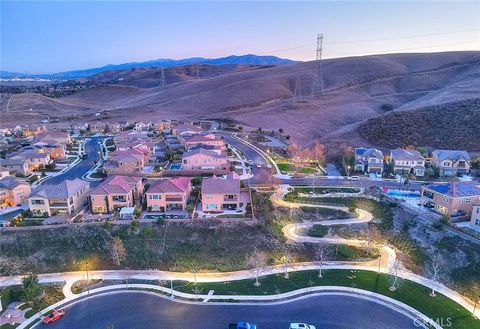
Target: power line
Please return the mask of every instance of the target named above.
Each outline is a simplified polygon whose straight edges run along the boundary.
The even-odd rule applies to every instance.
[[[468,42],[454,43],[450,44],[436,45],[420,47],[416,47],[404,48],[395,49],[383,50],[384,49],[370,51],[368,52],[373,52],[374,54],[379,53],[389,53],[399,51],[408,50],[412,50],[425,49],[442,47],[449,46],[457,45],[470,44],[475,44],[473,43],[480,45],[480,41],[472,41]],[[356,53],[344,54],[336,53],[338,54],[329,54],[329,56],[349,56],[356,55],[361,56]]]
[[[384,38],[375,39],[353,40],[348,40],[333,42],[325,42],[325,44],[337,44],[360,43],[364,43],[377,41],[398,40],[403,39],[418,38],[430,36],[440,35],[444,35],[460,33],[471,32],[476,31],[480,31],[477,27],[476,29],[469,29],[453,31],[448,32],[444,32],[425,34],[405,36],[398,37]],[[291,50],[315,46],[314,42],[306,44],[285,48],[274,50],[258,52],[254,53],[258,55],[271,54]]]
[[[448,32],[436,33],[426,34],[416,35],[397,37],[386,38],[372,39],[356,40],[352,40],[333,42],[326,42],[326,44],[339,44],[356,43],[371,42],[378,41],[397,40],[401,39],[420,38],[430,36],[451,34],[469,32],[476,31],[480,31],[480,29],[468,29],[470,30],[465,30]]]

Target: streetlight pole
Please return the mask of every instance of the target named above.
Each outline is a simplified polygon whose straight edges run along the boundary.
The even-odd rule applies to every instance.
[[[383,255],[379,255],[378,269],[377,273],[378,271],[378,275],[380,272],[381,262],[382,256]]]
[[[477,305],[478,301],[479,300],[475,299],[474,304],[474,309],[473,307],[472,315],[475,316],[476,310]]]

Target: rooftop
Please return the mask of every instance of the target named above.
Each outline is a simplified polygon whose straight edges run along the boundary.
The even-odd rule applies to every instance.
[[[227,178],[222,178],[214,176],[215,177],[204,178],[202,182],[202,193],[209,193],[216,194],[214,193],[227,194],[236,194],[240,193],[240,179],[227,176]]]
[[[419,152],[415,150],[399,149],[395,149],[390,151],[393,159],[398,160],[410,160],[421,161],[425,161],[425,159]]]
[[[84,188],[88,187],[89,185],[87,182],[77,178],[73,180],[66,180],[58,184],[52,185],[42,185],[38,187],[33,191],[31,196],[40,196],[46,198],[58,198],[65,199],[71,197]]]
[[[456,182],[438,184],[433,184],[425,186],[426,189],[439,193],[443,195],[456,198],[458,197],[480,196],[480,183],[472,181],[466,182]]]
[[[132,176],[124,176],[117,175],[109,177],[104,181],[94,190],[89,194],[94,195],[103,195],[118,194],[116,193],[122,194],[126,194],[130,193],[135,186],[141,181],[142,177]]]
[[[432,156],[437,159],[440,160],[465,160],[469,161],[470,157],[467,151],[461,150],[436,150],[432,152]]]
[[[180,177],[176,178],[168,179],[158,181],[147,190],[147,193],[181,193],[185,192],[188,188],[190,181],[189,177]]]

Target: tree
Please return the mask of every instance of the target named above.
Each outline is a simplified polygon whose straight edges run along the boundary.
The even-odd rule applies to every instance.
[[[289,269],[291,262],[292,264],[292,259],[289,248],[287,247],[286,246],[284,250],[284,254],[282,257],[282,261],[284,269],[284,275],[285,279],[288,279],[289,277]]]
[[[317,250],[315,254],[315,260],[317,261],[319,268],[319,270],[318,277],[321,278],[323,277],[322,270],[324,259],[326,256],[330,251],[330,249],[328,245],[321,245]]]
[[[123,244],[122,240],[118,237],[114,237],[110,245],[110,255],[111,259],[115,265],[120,266],[120,265],[126,258],[126,251]]]
[[[266,258],[264,253],[260,252],[259,252],[255,249],[252,256],[250,260],[250,266],[252,267],[251,271],[255,277],[255,281],[254,286],[259,287],[261,284],[259,280],[260,275],[263,273],[265,264],[266,264]]]
[[[434,254],[431,258],[430,262],[428,263],[424,269],[425,276],[431,280],[432,284],[432,289],[429,295],[432,297],[436,297],[436,289],[441,279],[444,275],[445,260],[443,258],[440,254]]]
[[[283,128],[279,128],[278,130],[281,135],[284,131]]]
[[[393,292],[394,291],[397,289],[398,275],[398,274],[400,267],[400,261],[397,259],[396,259],[389,271],[391,276],[390,278],[391,286],[390,284],[389,290]]]
[[[28,304],[35,309],[40,309],[40,302],[42,297],[44,293],[44,289],[39,282],[38,276],[34,274],[30,274],[22,279],[22,284],[23,288],[21,297],[22,301]]]

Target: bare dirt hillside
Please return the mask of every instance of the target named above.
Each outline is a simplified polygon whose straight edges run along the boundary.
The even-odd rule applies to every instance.
[[[374,145],[392,148],[411,145],[418,146],[428,146],[436,148],[451,149],[459,148],[471,151],[480,151],[480,98],[476,99],[433,106],[416,110],[408,111],[393,112],[379,117],[370,119],[360,125],[359,131],[361,136]]]
[[[282,128],[291,135],[294,140],[300,143],[310,143],[315,137],[327,142],[348,142],[369,143],[357,132],[360,125],[367,120],[383,115],[387,111],[409,111],[429,106],[476,98],[480,92],[480,52],[448,52],[424,54],[397,54],[322,60],[324,89],[326,93],[310,96],[314,72],[318,64],[313,62],[268,67],[202,66],[204,72],[197,78],[194,66],[166,69],[167,87],[158,87],[158,75],[161,70],[157,68],[119,71],[112,73],[105,72],[92,78],[97,83],[116,83],[116,86],[99,86],[56,101],[58,106],[75,106],[86,113],[107,109],[111,110],[112,120],[127,119],[133,120],[163,118],[208,118],[229,117],[246,126],[277,129]],[[293,105],[292,100],[297,79],[300,85],[302,102]],[[18,99],[11,99],[18,112],[22,112],[22,102]],[[129,87],[117,85],[126,83]]]
[[[92,82],[104,84],[115,84],[145,88],[157,87],[162,85],[162,67],[151,67],[149,68],[135,68],[131,69],[106,71],[98,74],[90,78]],[[215,65],[197,64],[178,67],[174,67],[164,68],[164,73],[165,81],[169,84],[192,80],[200,78],[204,79],[225,74],[247,70],[264,68],[270,66],[262,65],[251,65],[233,64]]]

